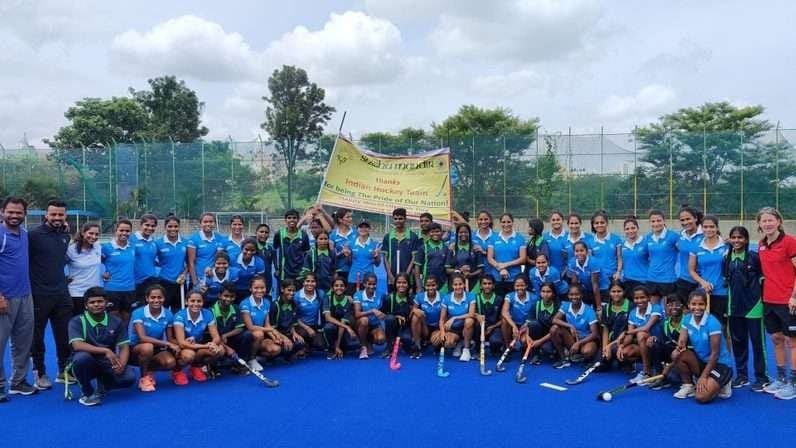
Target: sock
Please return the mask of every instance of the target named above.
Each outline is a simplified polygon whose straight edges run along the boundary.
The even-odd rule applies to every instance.
[[[777,366],[777,373],[778,379],[784,381],[786,377],[785,374],[785,366]]]
[[[796,385],[796,370],[795,372],[792,368],[791,374],[790,381],[791,384]]]

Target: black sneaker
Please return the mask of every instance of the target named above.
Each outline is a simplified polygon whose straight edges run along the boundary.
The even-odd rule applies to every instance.
[[[20,383],[13,385],[9,388],[9,395],[23,395],[25,396],[35,394],[38,390],[34,387],[29,384],[25,381],[20,382]]]
[[[420,359],[422,356],[422,352],[420,348],[420,347],[417,347],[417,346],[413,348],[411,353],[410,356],[411,359]]]
[[[8,397],[4,391],[0,390],[0,403],[4,403],[9,401],[8,398]]]
[[[660,390],[664,389],[669,388],[673,385],[671,383],[667,378],[663,378],[656,381],[648,387],[653,390]]]
[[[754,392],[764,392],[764,389],[770,384],[770,380],[767,378],[761,378],[763,379],[758,379],[753,385],[752,383],[751,390]]]
[[[535,365],[540,365],[542,362],[540,355],[534,354],[530,361],[529,360],[530,364]]]
[[[102,401],[102,397],[97,393],[90,395],[84,395],[80,397],[79,402],[81,405],[89,407],[99,405]]]
[[[570,366],[571,364],[568,358],[564,358],[553,364],[553,368],[560,369],[565,368]]]
[[[584,357],[583,355],[579,353],[575,353],[570,358],[572,362],[577,363],[584,361]]]
[[[748,378],[744,376],[739,376],[732,381],[732,388],[736,389],[741,388],[750,384],[750,382]]]
[[[382,359],[385,359],[390,358],[391,354],[391,351],[385,349],[380,355]]]

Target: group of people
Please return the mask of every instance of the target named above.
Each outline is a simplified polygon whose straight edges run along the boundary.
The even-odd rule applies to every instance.
[[[648,212],[650,231],[642,235],[636,217],[625,218],[621,237],[608,231],[609,215],[599,210],[590,217],[591,234],[583,230],[580,215],[551,212],[547,232],[541,219],[530,219],[527,237],[515,232],[512,214],[501,214],[496,229],[489,211],[478,212],[473,229],[466,214],[454,213],[453,226],[444,228],[427,212],[419,216],[419,231],[409,229],[406,209],[394,209],[391,228],[379,243],[371,236],[367,220],[354,225],[352,211],[341,208],[330,215],[320,206],[284,213],[285,225],[272,235],[268,224],[259,224],[254,236],[243,235],[243,218],[232,216],[229,235],[218,234],[214,214],[202,214],[196,234],[182,238],[179,218],[170,216],[162,220],[163,236],[154,236],[160,223],[154,215],[141,216],[137,230],[128,219],[117,220],[111,241],[100,244],[98,224],[85,223],[71,239],[63,201],[48,203],[43,224],[27,232],[23,225],[28,204],[11,196],[3,201],[0,229],[0,318],[0,351],[11,340],[13,370],[7,393],[27,395],[53,387],[44,363],[45,329],[50,322],[57,352],[56,382],[80,384],[82,405],[99,405],[108,389],[129,386],[137,381],[131,365],[139,367],[138,388],[146,393],[156,391],[155,370],[168,371],[175,385],[201,382],[224,371],[264,370],[261,362],[283,358],[290,363],[318,351],[335,360],[352,351],[364,360],[374,355],[377,346],[384,346],[381,356],[387,357],[394,343],[416,359],[431,347],[469,362],[474,342],[484,341],[493,356],[519,351],[532,365],[548,361],[558,368],[598,362],[601,370],[637,371],[632,381],[659,389],[681,383],[674,396],[708,402],[745,386],[784,399],[796,398],[796,239],[784,232],[781,213],[764,207],[756,217],[761,239],[753,245],[749,230],[737,225],[722,236],[718,219],[686,205],[679,210],[680,233],[667,228],[663,212]],[[776,378],[770,381],[766,367],[764,329],[771,335],[775,348]],[[5,375],[0,362],[0,402],[7,400]],[[26,381],[30,357],[35,372],[33,385]],[[376,270],[383,264],[387,285],[380,285]],[[750,345],[754,379],[749,373]]]

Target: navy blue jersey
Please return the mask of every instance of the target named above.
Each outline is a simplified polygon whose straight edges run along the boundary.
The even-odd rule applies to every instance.
[[[216,320],[217,328],[220,335],[223,335],[239,328],[243,328],[244,324],[237,310],[233,305],[229,305],[229,306],[225,313],[221,308],[219,302],[217,302],[210,308]]]
[[[493,325],[501,319],[501,314],[504,298],[498,295],[493,291],[489,296],[480,292],[475,295],[476,313],[485,316],[485,322],[487,326]]]
[[[332,317],[338,320],[345,321],[349,323],[353,322],[353,299],[348,296],[337,296],[333,293],[329,293],[324,299],[322,311],[324,315],[328,314]]]
[[[528,321],[532,323],[534,322],[538,323],[541,327],[547,331],[549,331],[553,324],[553,318],[559,309],[560,305],[554,301],[552,301],[546,305],[543,300],[538,300],[534,305],[528,317]]]
[[[408,319],[411,311],[413,300],[410,296],[401,297],[396,293],[389,294],[385,294],[382,299],[381,311],[387,315],[400,316]]]
[[[382,243],[381,249],[386,261],[386,266],[394,275],[401,272],[407,273],[413,255],[415,255],[422,241],[416,233],[407,229],[399,236],[394,229],[384,236]]]
[[[287,229],[283,228],[275,235],[273,246],[276,253],[276,268],[279,272],[279,278],[283,280],[289,278],[293,279],[298,278],[304,263],[304,259],[306,252],[310,250],[310,245],[308,235],[302,230],[298,230],[293,236],[288,235]]]
[[[726,278],[729,297],[728,313],[732,316],[741,316],[749,318],[761,318],[763,314],[763,308],[761,299],[762,291],[762,271],[759,256],[756,252],[747,251],[740,254],[730,251],[724,261],[724,277]]]
[[[624,299],[622,304],[617,308],[614,307],[613,303],[603,305],[600,324],[608,330],[609,341],[613,341],[623,332],[627,330],[629,312],[631,308],[631,303],[628,299]]]
[[[542,235],[540,235],[532,238],[530,236],[526,247],[526,253],[528,262],[526,264],[529,269],[535,266],[535,260],[538,255],[543,254],[550,260],[550,249],[549,244]]]
[[[472,244],[456,244],[454,243],[449,246],[446,263],[446,268],[457,270],[460,270],[462,266],[470,266],[470,272],[474,272],[479,269],[482,269],[484,265],[483,258],[480,254],[474,253]]]
[[[105,312],[100,320],[95,320],[91,314],[87,311],[82,314],[71,318],[68,325],[68,330],[69,342],[81,341],[96,347],[106,348],[115,351],[117,347],[129,344],[128,333],[120,318]]]
[[[316,277],[317,288],[324,291],[329,291],[336,271],[336,257],[333,251],[327,250],[321,250],[314,246],[306,253],[302,269],[300,274],[301,278],[305,277],[307,273],[314,273]]]
[[[286,334],[290,333],[291,329],[298,323],[298,314],[296,305],[294,301],[285,301],[280,298],[278,301],[274,302],[269,311],[269,320],[272,326],[282,333]]]
[[[421,278],[424,283],[425,279],[432,275],[437,279],[439,289],[442,289],[442,286],[447,284],[447,275],[445,265],[448,258],[449,248],[441,241],[436,243],[432,241],[428,240],[421,243],[419,250],[418,249],[415,262],[420,268]]]

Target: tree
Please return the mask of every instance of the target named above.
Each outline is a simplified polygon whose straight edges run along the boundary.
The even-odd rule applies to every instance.
[[[706,192],[709,197],[707,207],[712,211],[735,215],[739,211],[740,189],[740,174],[743,169],[747,181],[751,181],[757,189],[773,191],[775,179],[774,171],[779,163],[780,180],[787,178],[792,166],[790,153],[779,154],[779,161],[771,157],[775,151],[772,145],[761,140],[765,132],[773,127],[768,121],[759,118],[764,109],[760,106],[738,107],[726,102],[717,102],[679,110],[661,117],[658,121],[636,131],[642,153],[641,161],[645,163],[638,171],[639,190],[651,197],[650,206],[664,208],[686,202],[701,206]],[[670,180],[674,203],[669,203]],[[754,176],[750,176],[750,167],[754,167]]]
[[[100,148],[104,145],[114,142],[132,142],[141,138],[146,135],[149,122],[146,111],[139,102],[131,98],[115,97],[108,100],[96,98],[85,98],[69,108],[64,115],[71,123],[61,128],[53,138],[45,140],[52,148],[80,148],[84,145],[88,148]]]
[[[292,66],[284,66],[280,69],[274,70],[268,81],[270,95],[262,99],[268,103],[265,113],[267,119],[260,125],[275,142],[276,149],[283,157],[287,171],[288,189],[288,207],[293,208],[293,184],[297,159],[306,159],[308,145],[320,137],[325,126],[335,109],[324,102],[325,90],[310,82],[305,70]]]
[[[208,129],[201,125],[200,116],[204,103],[200,102],[196,93],[187,87],[184,81],[179,81],[173,76],[163,76],[148,80],[151,90],[137,91],[130,87],[129,91],[133,98],[145,109],[148,119],[146,137],[155,141],[166,141],[170,139],[179,142],[193,142],[208,134]]]
[[[466,105],[440,123],[432,123],[432,138],[451,148],[453,165],[459,174],[459,182],[454,190],[456,207],[476,210],[483,208],[495,210],[501,207],[525,213],[536,205],[529,199],[527,186],[531,183],[535,173],[528,150],[534,141],[538,126],[538,119],[521,119],[506,108],[485,109],[470,105]]]
[[[379,132],[364,134],[360,139],[359,144],[364,148],[387,155],[401,155],[417,153],[433,149],[440,148],[440,141],[422,129],[408,127],[400,130],[397,134],[393,134],[385,132]]]

